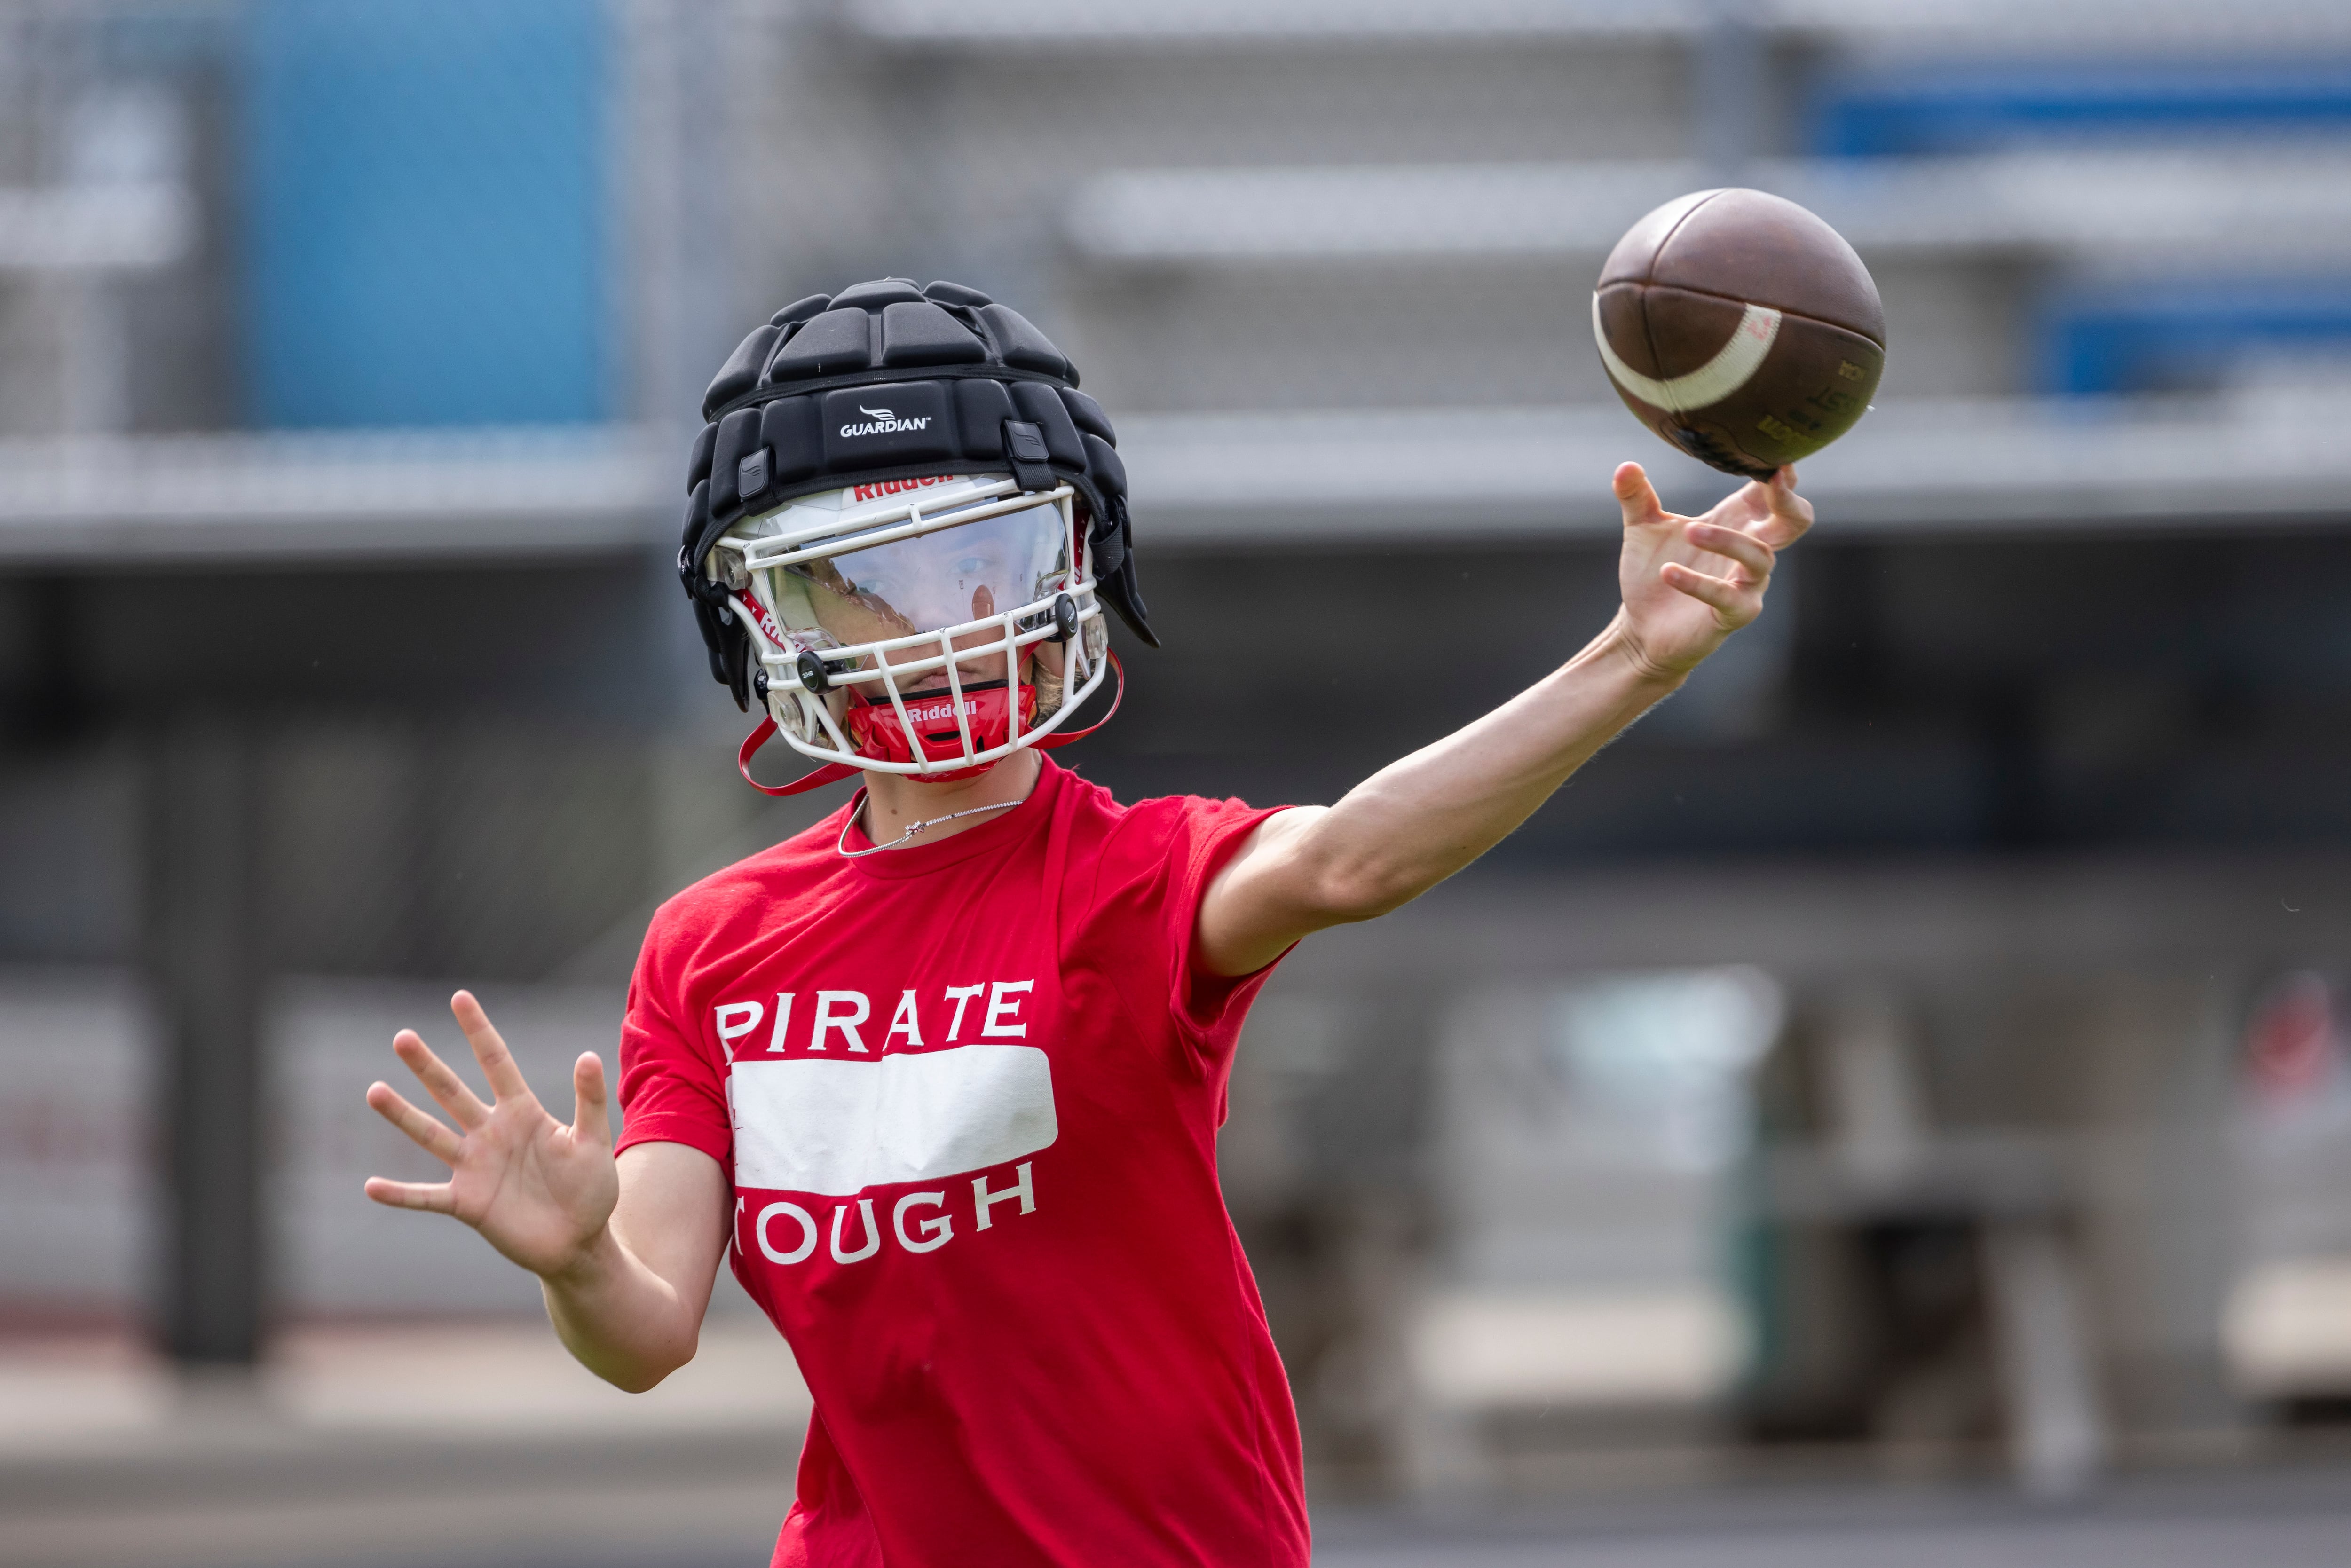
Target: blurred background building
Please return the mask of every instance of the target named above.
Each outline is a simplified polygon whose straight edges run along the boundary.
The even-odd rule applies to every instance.
[[[1445,1501],[1788,1474],[2014,1479],[2044,1493],[2187,1466],[2322,1457],[2351,1401],[2351,9],[2316,0],[0,0],[0,1312],[5,1498],[40,1500],[1,1561],[114,1561],[84,1500],[189,1480],[146,1344],[216,1392],[254,1366],[290,1426],[228,1444],[297,1492],[336,1442],[374,1463],[486,1431],[593,1476],[655,1432],[669,1478],[736,1477],[744,1520],[780,1516],[804,1395],[736,1297],[698,1383],[631,1405],[540,1354],[536,1288],[458,1228],[371,1208],[358,1182],[423,1161],[360,1103],[400,1023],[448,1038],[442,997],[475,986],[550,1093],[578,1049],[610,1050],[629,963],[656,901],[829,807],[765,802],[731,776],[744,719],[709,679],[670,568],[699,390],[738,337],[784,301],[871,276],[952,277],[1013,300],[1070,352],[1120,425],[1161,652],[1133,658],[1134,700],[1077,764],[1119,790],[1322,801],[1563,661],[1614,608],[1612,465],[1636,457],[1690,510],[1723,487],[1624,414],[1589,346],[1589,283],[1630,222],[1685,189],[1751,183],[1806,203],[1855,241],[1884,290],[1892,349],[1878,407],[1803,474],[1823,523],[1782,569],[1771,612],[1482,864],[1395,917],[1308,943],[1265,995],[1236,1071],[1226,1177],[1300,1400],[1319,1499]]]

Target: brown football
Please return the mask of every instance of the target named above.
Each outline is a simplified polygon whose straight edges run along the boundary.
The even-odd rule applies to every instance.
[[[1882,376],[1886,340],[1883,309],[1875,283],[1852,246],[1825,222],[1793,202],[1759,191],[1729,187],[1690,193],[1660,206],[1635,224],[1611,251],[1592,303],[1595,338],[1613,385],[1634,413],[1667,442],[1724,473],[1760,479],[1823,448],[1850,429],[1868,406]]]

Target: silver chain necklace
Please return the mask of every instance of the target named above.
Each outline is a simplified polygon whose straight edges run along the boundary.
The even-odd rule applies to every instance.
[[[970,808],[940,817],[914,822],[897,839],[860,851],[851,851],[846,846],[846,836],[851,828],[859,825],[868,800],[867,789],[861,786],[852,803],[852,809],[837,840],[837,852],[845,858],[859,858],[895,848],[926,829],[965,817],[1009,809],[1023,803],[1016,800]]]

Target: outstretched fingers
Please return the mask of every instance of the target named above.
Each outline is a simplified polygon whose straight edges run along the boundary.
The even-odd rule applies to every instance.
[[[1663,522],[1667,516],[1645,471],[1638,463],[1627,462],[1618,465],[1613,476],[1612,488],[1620,504],[1625,526],[1629,528]]]
[[[528,1084],[498,1031],[491,1024],[485,1010],[471,992],[460,989],[451,998],[452,1014],[471,1046],[485,1072],[496,1101],[531,1098]]]
[[[1777,470],[1770,483],[1761,486],[1768,515],[1757,534],[1774,549],[1783,549],[1802,537],[1814,521],[1813,504],[1796,492],[1797,475],[1793,465],[1784,465]]]
[[[574,1078],[576,1106],[572,1133],[577,1139],[608,1148],[612,1141],[610,1124],[608,1097],[601,1061],[594,1052],[585,1052],[575,1062]]]
[[[1740,529],[1702,521],[1693,521],[1686,526],[1686,537],[1699,549],[1730,559],[1747,570],[1749,581],[1766,581],[1771,572],[1775,553],[1771,546]]]
[[[453,1190],[448,1183],[428,1184],[398,1182],[381,1177],[369,1177],[365,1184],[365,1194],[375,1202],[390,1207],[454,1216],[455,1211]]]
[[[1752,586],[1739,584],[1698,571],[1678,562],[1666,564],[1660,570],[1660,577],[1670,587],[1712,607],[1730,627],[1743,626],[1760,612],[1760,595]]]
[[[421,1147],[447,1164],[455,1165],[462,1140],[442,1123],[413,1105],[381,1080],[371,1085],[366,1094],[367,1104]]]
[[[403,1030],[395,1036],[392,1049],[436,1102],[464,1131],[470,1132],[487,1122],[490,1110],[457,1075],[433,1051],[413,1030]]]

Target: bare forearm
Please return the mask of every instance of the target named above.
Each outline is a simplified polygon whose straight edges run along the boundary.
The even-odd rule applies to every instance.
[[[1621,617],[1564,666],[1469,726],[1390,765],[1358,786],[1306,828],[1298,849],[1332,893],[1340,918],[1364,918],[1393,909],[1463,868],[1513,831],[1580,767],[1645,711],[1677,687],[1682,677],[1649,667],[1621,632]]]
[[[559,1337],[575,1358],[607,1381],[634,1393],[648,1389],[692,1358],[726,1239],[726,1186],[720,1166],[708,1154],[684,1145],[655,1141],[632,1146],[619,1156],[620,1198],[608,1222],[574,1261],[540,1276],[549,1317]]]
[[[704,1303],[690,1301],[627,1249],[609,1226],[572,1268],[539,1276],[549,1315],[560,1341],[581,1364],[604,1380],[634,1393],[649,1389],[694,1356]]]
[[[1625,521],[1618,573],[1624,605],[1605,631],[1562,668],[1476,723],[1381,770],[1333,806],[1281,812],[1261,822],[1206,889],[1198,915],[1196,959],[1206,973],[1238,977],[1264,967],[1303,936],[1338,923],[1371,918],[1402,904],[1468,864],[1512,831],[1605,743],[1669,692],[1729,635],[1760,614],[1776,549],[1795,542],[1812,523],[1812,507],[1794,493],[1792,468],[1746,486],[1697,519],[1666,513],[1638,465],[1622,464],[1611,482]]]

